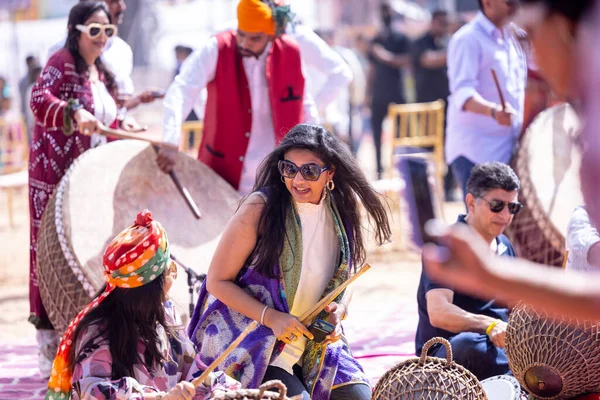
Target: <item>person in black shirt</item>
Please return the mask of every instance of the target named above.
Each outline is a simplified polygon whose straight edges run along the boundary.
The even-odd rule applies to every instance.
[[[422,37],[413,43],[411,52],[413,69],[415,74],[416,94],[416,98],[417,102],[429,102],[441,99],[446,101],[449,94],[449,87],[446,64],[446,48],[448,37],[448,25],[449,27],[447,12],[439,10],[432,13],[431,26],[429,31]]]
[[[377,173],[380,178],[383,171],[381,161],[381,135],[383,121],[387,115],[389,104],[394,103],[401,104],[405,103],[403,77],[402,69],[410,64],[410,42],[406,35],[392,30],[392,17],[393,11],[389,3],[383,2],[380,9],[382,24],[382,30],[372,41],[370,58],[371,66],[369,73],[367,90],[371,98],[371,117],[372,129],[376,153]]]
[[[509,373],[504,340],[508,317],[508,309],[491,299],[481,299],[472,297],[430,279],[423,269],[417,294],[419,321],[415,340],[416,354],[420,355],[424,343],[434,337],[445,337],[452,346],[454,361],[468,369],[480,380],[493,376]],[[515,252],[509,240],[503,233],[522,206],[517,200],[520,183],[518,177],[508,165],[498,162],[491,162],[475,166],[467,183],[467,197],[468,214],[459,216],[458,223],[466,223],[489,244],[491,251],[500,256],[515,257]],[[445,357],[445,347],[437,346],[429,354],[438,357]]]

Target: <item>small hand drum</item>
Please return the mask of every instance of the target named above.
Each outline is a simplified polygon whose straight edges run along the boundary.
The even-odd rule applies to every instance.
[[[396,365],[382,376],[375,388],[372,396],[373,400],[390,400],[394,399],[411,400],[488,400],[483,387],[474,375],[465,368],[453,362],[451,344],[444,338],[433,338],[424,344],[420,358],[412,358]],[[441,344],[446,346],[447,358],[428,357],[427,352],[434,344]]]
[[[488,400],[516,400],[527,399],[527,396],[523,394],[521,387],[517,379],[511,376],[503,375],[499,375],[480,381],[486,393]]]

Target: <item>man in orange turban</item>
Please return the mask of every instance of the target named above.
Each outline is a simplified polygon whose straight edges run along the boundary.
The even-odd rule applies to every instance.
[[[291,15],[289,7],[276,4],[273,0],[240,0],[237,10],[238,29],[222,32],[213,37],[186,59],[179,74],[168,90],[164,102],[163,141],[179,145],[182,120],[189,114],[200,92],[207,87],[208,95],[205,111],[203,135],[198,158],[243,194],[249,193],[254,185],[256,170],[261,160],[270,153],[292,127],[300,123],[317,123],[318,114],[312,98],[305,93],[305,80],[302,70],[299,46],[295,40],[284,33],[286,24],[290,21]],[[157,160],[159,167],[167,173],[175,163],[175,152],[163,146],[159,152]]]

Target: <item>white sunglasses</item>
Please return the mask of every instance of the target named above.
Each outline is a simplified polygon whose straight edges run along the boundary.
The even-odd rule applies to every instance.
[[[116,25],[110,24],[105,24],[105,25],[97,23],[91,23],[87,25],[82,25],[80,24],[76,25],[76,29],[82,32],[87,34],[90,39],[94,39],[100,36],[103,32],[109,38],[117,35],[118,29]]]

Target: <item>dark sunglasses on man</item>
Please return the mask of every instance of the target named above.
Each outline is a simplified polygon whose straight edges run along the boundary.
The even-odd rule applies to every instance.
[[[89,38],[94,39],[98,38],[103,32],[109,38],[117,35],[118,30],[117,26],[112,24],[107,24],[91,23],[87,25],[82,25],[80,24],[76,25],[76,29],[83,33],[86,33]]]
[[[491,212],[495,213],[499,213],[503,211],[505,207],[508,207],[508,211],[510,215],[515,215],[525,206],[521,203],[517,202],[506,202],[498,199],[494,199],[490,201],[482,197],[478,197],[488,203]]]
[[[318,165],[313,163],[305,164],[301,166],[297,166],[293,163],[289,161],[285,160],[280,160],[278,164],[278,169],[283,178],[294,179],[298,172],[300,172],[303,178],[308,181],[317,181],[320,177],[321,173],[329,169],[329,166],[322,167]]]

